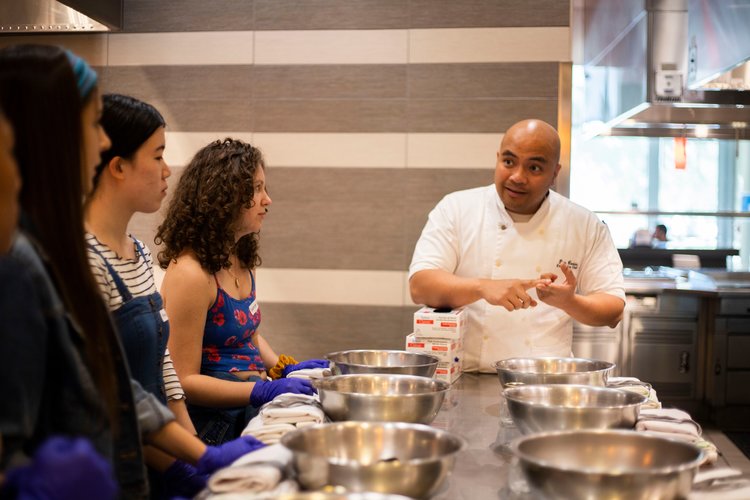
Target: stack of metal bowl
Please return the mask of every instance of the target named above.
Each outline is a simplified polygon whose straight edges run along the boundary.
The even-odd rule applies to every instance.
[[[318,393],[323,410],[332,421],[356,420],[361,421],[388,421],[429,424],[434,420],[450,387],[448,382],[425,377],[408,375],[368,374],[351,374],[334,376],[316,380],[312,382]]]
[[[438,491],[454,465],[455,455],[467,445],[463,439],[451,433],[420,424],[385,422],[337,422],[306,427],[282,436],[281,443],[293,452],[293,465],[297,474],[297,480],[303,488],[313,490],[340,486],[351,492],[372,492],[403,495],[416,498],[426,498]]]
[[[433,378],[440,358],[427,354],[394,350],[348,350],[329,353],[325,356],[331,363],[332,370],[335,375],[371,373],[398,374],[413,375]]]
[[[633,431],[613,430],[577,430],[534,434],[521,437],[512,444],[525,476],[536,496],[553,499],[626,499],[641,500],[687,498],[691,490],[693,478],[703,458],[703,451],[686,442]]]

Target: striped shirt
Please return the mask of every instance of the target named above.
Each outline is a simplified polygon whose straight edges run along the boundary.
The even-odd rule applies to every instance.
[[[136,297],[149,296],[157,291],[152,269],[153,263],[150,250],[144,243],[138,240],[143,250],[145,261],[136,247],[134,260],[121,257],[100,241],[92,234],[87,232],[86,237],[88,260],[95,280],[110,311],[115,311],[122,306],[123,300],[112,277],[109,272],[104,259],[110,263],[132,295]],[[183,399],[185,396],[167,348],[165,352],[163,367],[163,376],[167,398],[171,400]]]

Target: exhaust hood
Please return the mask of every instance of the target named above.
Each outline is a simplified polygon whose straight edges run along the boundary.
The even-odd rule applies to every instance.
[[[627,0],[615,2],[608,0],[582,0],[574,2],[574,19],[579,19],[583,29],[578,41],[574,41],[574,63],[578,66],[585,90],[585,107],[581,121],[587,135],[606,135],[668,137],[702,137],[732,139],[750,139],[750,15],[750,0]]]
[[[122,29],[123,19],[123,0],[3,0],[0,4],[0,34],[41,33],[66,33],[99,32],[118,30]]]

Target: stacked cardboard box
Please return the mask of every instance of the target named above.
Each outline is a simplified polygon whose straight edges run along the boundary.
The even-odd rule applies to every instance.
[[[466,327],[466,313],[464,309],[460,308],[452,310],[423,307],[414,313],[414,331],[406,337],[406,350],[431,354],[440,358],[435,377],[452,383],[461,375],[463,359],[463,338]]]

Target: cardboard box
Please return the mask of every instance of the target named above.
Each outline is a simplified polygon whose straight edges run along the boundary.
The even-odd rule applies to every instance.
[[[438,357],[441,362],[454,362],[463,357],[463,353],[462,344],[460,339],[453,339],[426,337],[413,333],[406,336],[406,351],[419,352],[430,354]]]
[[[462,373],[462,358],[457,362],[451,362],[439,363],[435,374],[434,378],[441,380],[444,380],[452,384],[454,382],[459,378]]]
[[[423,307],[414,313],[414,331],[418,336],[435,338],[462,339],[466,328],[466,322],[467,314],[464,308],[460,308],[452,310],[429,308],[431,307]]]

